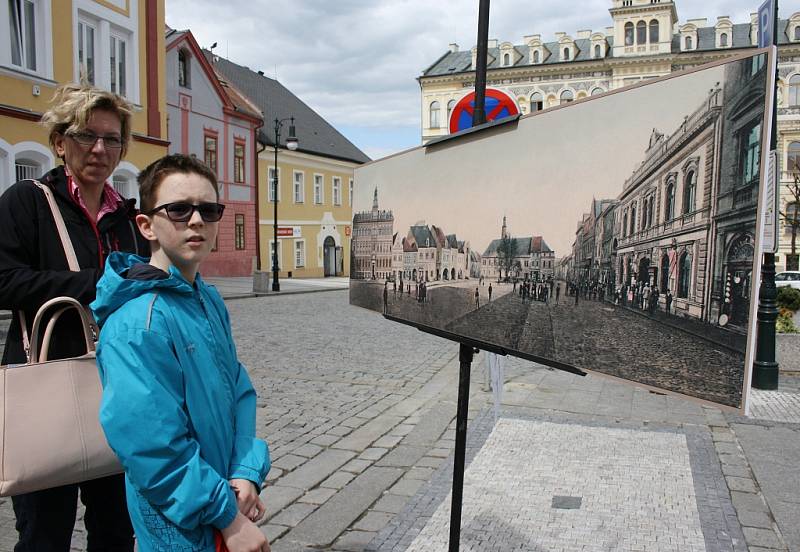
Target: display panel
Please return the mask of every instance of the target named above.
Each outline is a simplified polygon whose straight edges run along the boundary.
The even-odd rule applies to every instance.
[[[539,112],[510,123],[454,137],[356,168],[351,249],[350,302],[455,340],[557,366],[571,366],[734,408],[742,408],[749,369],[758,284],[757,225],[768,108],[774,83],[770,48],[719,63]],[[551,102],[560,97],[560,85],[553,85]]]

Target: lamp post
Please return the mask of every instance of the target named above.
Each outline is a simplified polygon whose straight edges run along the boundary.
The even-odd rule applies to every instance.
[[[273,245],[272,249],[273,273],[272,291],[276,292],[280,291],[280,286],[278,278],[279,270],[278,247],[278,189],[279,184],[278,153],[281,128],[284,122],[290,121],[289,130],[289,134],[286,140],[286,148],[293,151],[298,148],[298,140],[295,134],[294,118],[291,117],[282,119],[275,118],[274,123],[274,169],[272,186],[273,188],[274,220],[273,228],[274,232]]]

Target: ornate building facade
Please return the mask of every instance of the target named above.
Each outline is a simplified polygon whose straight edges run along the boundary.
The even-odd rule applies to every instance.
[[[735,22],[723,15],[713,22],[703,19],[678,20],[678,2],[654,0],[611,0],[610,26],[600,31],[580,30],[573,36],[563,32],[555,32],[555,40],[547,41],[539,34],[525,36],[520,44],[490,40],[487,63],[487,85],[506,89],[515,97],[523,114],[540,110],[724,58],[733,53],[756,47],[759,24],[755,13],[747,22]],[[796,172],[793,162],[800,164],[800,10],[779,21],[778,142],[782,190],[782,210],[800,210],[785,185],[792,181]],[[462,52],[457,44],[451,44],[449,49],[418,78],[421,90],[422,142],[448,133],[447,120],[458,99],[473,89],[477,48]],[[780,252],[777,258],[778,270],[785,269],[791,234],[789,225],[782,225]]]
[[[509,235],[506,218],[504,215],[501,231],[501,238],[493,240],[487,247],[480,259],[480,277],[495,279],[507,277],[512,277],[537,281],[549,281],[555,276],[555,252],[549,247],[541,236],[514,238]],[[504,266],[504,255],[501,250],[503,241],[509,239],[513,240],[514,256],[510,272]]]
[[[394,217],[392,211],[380,210],[378,204],[378,191],[375,187],[372,210],[355,214],[353,218],[353,228],[350,274],[353,279],[387,279],[392,272],[393,260],[393,229]]]

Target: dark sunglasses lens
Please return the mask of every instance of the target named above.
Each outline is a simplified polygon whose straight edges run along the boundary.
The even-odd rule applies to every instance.
[[[193,206],[188,203],[173,203],[164,208],[169,218],[174,221],[181,222],[189,220],[193,212]]]
[[[203,203],[198,206],[198,209],[203,220],[207,222],[216,222],[220,220],[224,211],[224,205],[215,203]]]

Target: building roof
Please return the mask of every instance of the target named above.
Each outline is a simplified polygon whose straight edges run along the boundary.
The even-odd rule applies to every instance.
[[[473,71],[471,51],[449,51],[442,56],[422,73],[422,77],[432,77]],[[559,53],[562,44],[556,41],[542,43],[543,48],[549,53],[537,66],[542,65],[569,64],[569,63],[592,60],[592,40],[583,38],[573,40],[577,51],[574,58],[567,61],[561,61]],[[679,32],[673,33],[672,44],[672,51],[677,54],[691,54],[698,51],[725,50],[716,46],[716,30],[714,25],[697,29],[697,44],[694,50],[681,52]],[[511,66],[502,66],[502,50],[498,47],[488,49],[489,59],[487,70],[510,67],[533,66],[530,62],[530,47],[526,45],[514,45],[514,49],[519,55]],[[750,35],[751,23],[733,24],[732,37],[728,38],[732,49],[752,47]],[[788,20],[780,19],[778,26],[779,44],[789,44],[789,39],[787,34]],[[614,36],[605,36],[607,46],[605,59],[613,58]]]
[[[216,71],[254,103],[263,114],[265,124],[259,134],[258,141],[269,146],[274,146],[274,120],[294,117],[297,137],[299,141],[297,151],[353,162],[360,164],[370,161],[369,157],[353,144],[323,118],[279,82],[264,75],[204,50],[204,54]],[[283,125],[279,146],[285,147],[285,140],[288,135],[288,124]]]
[[[516,242],[517,256],[526,256],[535,253],[553,252],[552,251],[541,236],[533,236],[534,237],[511,238]],[[482,256],[491,256],[496,255],[502,241],[502,239],[494,239],[489,245]]]
[[[403,253],[410,252],[417,252],[418,249],[416,244],[412,240],[408,240],[408,238],[404,237],[402,241],[403,249]]]
[[[416,225],[409,228],[409,235],[416,244],[418,248],[429,247],[436,247],[436,241],[430,229],[427,225]]]
[[[356,213],[353,218],[353,223],[384,222],[392,222],[394,219],[392,210],[373,210],[371,211],[367,211]]]

